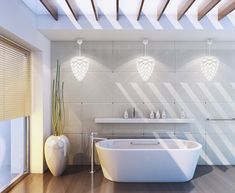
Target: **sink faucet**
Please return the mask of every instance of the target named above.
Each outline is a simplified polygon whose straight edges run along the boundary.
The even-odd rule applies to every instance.
[[[95,136],[99,134],[96,132],[91,132],[90,137],[91,151],[91,168],[90,172],[91,174],[95,173],[94,166],[94,152],[95,154],[94,147],[94,142],[96,141],[107,140],[107,138],[95,137]]]

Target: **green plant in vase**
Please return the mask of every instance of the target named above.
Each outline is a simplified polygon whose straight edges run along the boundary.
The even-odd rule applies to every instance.
[[[47,138],[45,145],[45,156],[48,167],[54,176],[58,176],[62,174],[64,170],[67,163],[68,155],[70,147],[70,144],[68,139],[63,133],[65,121],[65,115],[64,94],[64,82],[61,82],[61,68],[58,60],[57,59],[56,72],[56,76],[52,83],[52,121],[53,135]]]
[[[52,90],[52,120],[53,134],[56,136],[62,135],[63,133],[65,120],[65,116],[64,97],[64,82],[61,82],[61,68],[59,63],[57,59],[56,73],[56,77],[54,81],[53,79]]]

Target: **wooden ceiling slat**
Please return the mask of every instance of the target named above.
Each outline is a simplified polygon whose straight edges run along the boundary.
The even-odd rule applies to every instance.
[[[51,15],[57,22],[58,19],[58,12],[55,6],[55,4],[54,6],[51,2],[51,0],[40,0],[40,1],[43,5],[48,11]]]
[[[218,13],[218,20],[220,20],[224,18],[226,16],[231,12],[235,10],[235,1],[233,1],[226,4],[226,5],[219,8]]]
[[[75,0],[65,0],[65,1],[67,4],[75,19],[76,20],[78,20],[78,15],[76,13],[76,5]]]
[[[209,1],[208,2],[208,3],[203,5],[199,8],[198,15],[198,19],[199,21],[212,9],[222,0],[211,0]]]
[[[178,11],[177,16],[177,20],[179,21],[185,14],[193,4],[195,1],[196,0],[187,0],[183,5]]]
[[[116,0],[116,20],[119,20],[119,0]]]
[[[98,16],[95,5],[94,0],[91,0],[91,2],[94,14],[97,21],[98,21]]]
[[[159,21],[164,12],[170,1],[171,0],[166,0],[163,4],[158,10],[157,20]]]
[[[138,14],[137,21],[140,19],[141,14],[144,2],[144,0],[142,0],[141,3]]]

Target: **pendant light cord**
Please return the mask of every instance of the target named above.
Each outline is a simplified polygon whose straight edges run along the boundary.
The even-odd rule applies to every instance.
[[[79,46],[78,55],[81,56],[81,47],[83,42],[80,38],[78,41],[77,39],[77,43]]]
[[[146,56],[146,54],[147,44],[145,44],[144,47],[144,56]]]
[[[210,57],[211,53],[211,46],[208,42],[208,54]]]
[[[144,56],[146,56],[146,53],[148,41],[149,40],[145,39],[143,40],[144,48]]]
[[[207,48],[208,56],[211,56],[211,50],[212,40],[210,39],[208,40],[207,41]]]
[[[81,56],[81,44],[79,44],[79,56]]]

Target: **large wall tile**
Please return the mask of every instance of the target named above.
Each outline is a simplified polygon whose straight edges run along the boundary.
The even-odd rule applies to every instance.
[[[90,44],[92,45],[84,45],[84,50],[81,50],[85,57],[86,56],[90,63],[89,68],[89,72],[93,72],[108,71],[112,71],[114,67],[113,60],[112,45],[110,44],[102,44],[101,42],[100,46],[97,47],[97,44],[91,43]]]
[[[128,113],[128,117],[130,118],[133,118],[133,112],[135,109],[135,117],[138,118],[142,118],[146,117],[144,106],[144,104],[142,103],[113,103],[112,108],[112,117],[117,118],[117,117],[122,118],[124,114],[124,113],[126,109]]]
[[[114,77],[113,82],[114,80],[113,93],[113,102],[123,102],[121,103],[128,102],[130,103],[135,102],[143,102],[143,100],[142,96],[138,94],[136,88],[132,86],[134,82],[134,85],[138,85],[138,87],[142,88],[144,87],[144,83],[140,76],[139,76],[138,72],[116,72],[112,74],[114,75]]]
[[[66,122],[65,132],[68,133],[75,133],[79,134],[84,133],[82,126],[82,112],[83,105],[78,103],[66,103]]]
[[[78,44],[77,46],[76,42],[56,42],[52,44],[52,71],[55,71],[56,67],[57,60],[58,60],[60,65],[61,65],[61,71],[71,72],[71,68],[70,63],[71,59],[75,56],[78,55],[78,49],[77,51]]]
[[[153,73],[150,78],[147,82],[145,82],[144,86],[142,89],[144,92],[148,100],[145,100],[147,103],[148,101],[153,102],[173,102],[174,100],[174,96],[172,96],[168,89],[165,87],[165,83],[167,83],[171,85],[175,90],[176,88],[176,83],[175,85],[176,80],[176,76],[175,72],[153,72]]]
[[[158,110],[160,113],[161,116],[162,114],[162,112],[165,111],[166,117],[167,118],[177,118],[176,106],[175,103],[165,102],[153,103],[145,102],[143,108],[144,106],[143,112],[145,116],[145,117],[150,118],[150,113],[152,110],[156,113]]]
[[[235,89],[234,85],[235,81],[234,71],[228,71],[224,72],[222,71],[218,71],[213,81],[209,81],[207,84],[207,88],[205,88],[203,89],[205,90],[207,89],[207,97],[208,101],[213,102],[219,102],[224,103],[222,102],[228,103],[235,102],[234,97],[235,99]]]
[[[144,136],[148,137],[159,138],[164,138],[168,139],[169,138],[175,138],[174,131],[174,124],[146,124],[144,130]]]
[[[107,134],[112,133],[112,124],[96,124],[95,122],[95,118],[103,118],[112,117],[112,104],[110,103],[84,103],[83,106],[82,126],[83,126],[84,133],[96,132],[101,133],[105,133],[103,134],[109,133]]]
[[[62,72],[61,76],[61,80],[64,81],[64,99],[66,103],[81,103],[83,100],[83,82],[78,81],[73,75],[71,72]]]
[[[235,135],[234,133],[225,134],[225,133],[210,133],[206,135],[207,148],[207,152],[208,156],[213,163],[213,164],[218,165],[234,165],[235,163],[235,143],[234,139]]]
[[[206,101],[206,97],[203,91],[201,91],[198,85],[198,83],[205,85],[205,79],[201,72],[177,72],[176,75],[176,91],[175,91],[179,97],[178,97],[180,101],[189,102],[202,102]],[[177,97],[176,100],[178,100]]]
[[[155,66],[154,71],[158,71],[162,72],[167,71],[171,71],[175,72],[175,54],[174,50],[166,49],[161,49],[157,50],[153,49],[147,52],[149,56],[155,59]]]
[[[136,64],[137,60],[138,57],[142,56],[142,54],[141,50],[132,49],[126,50],[128,49],[114,49],[113,52],[113,58],[112,62],[114,67],[114,71],[117,72],[137,72],[137,68]]]
[[[207,114],[207,110],[205,104],[203,103],[198,102],[192,103],[187,103],[179,102],[181,103],[176,103],[176,112],[178,113],[178,117],[180,117],[180,113],[182,110],[185,114],[186,118],[191,118],[193,119],[193,123],[189,124],[176,124],[175,132],[177,133],[180,132],[187,132],[196,133],[205,134],[205,130]]]
[[[144,130],[144,124],[113,124],[113,135],[119,138],[120,135],[120,137],[125,136],[130,138],[134,135],[135,136],[143,136]]]
[[[83,102],[93,102],[97,103],[102,102],[112,102],[112,98],[113,92],[112,94],[113,85],[112,76],[113,78],[113,73],[109,72],[88,72],[83,82]]]
[[[197,49],[198,50],[186,49],[181,49],[176,51],[176,71],[194,72],[201,72],[200,66],[202,59],[205,55],[205,50]]]
[[[212,50],[212,55],[216,56],[219,60],[220,64],[219,67],[219,71],[223,71],[227,72],[231,71],[235,71],[235,64],[234,66],[235,57],[234,53],[235,51],[234,49],[230,50],[226,49],[228,50],[222,49],[223,50],[219,49],[221,50]]]
[[[208,103],[207,102],[206,107],[210,116],[209,117],[209,118],[214,119],[218,118],[219,119],[227,119],[234,118],[235,116],[235,103]],[[206,128],[206,132],[209,133],[230,133],[235,131],[235,121],[231,120],[219,120],[215,121],[211,120],[213,121],[207,121]]]

